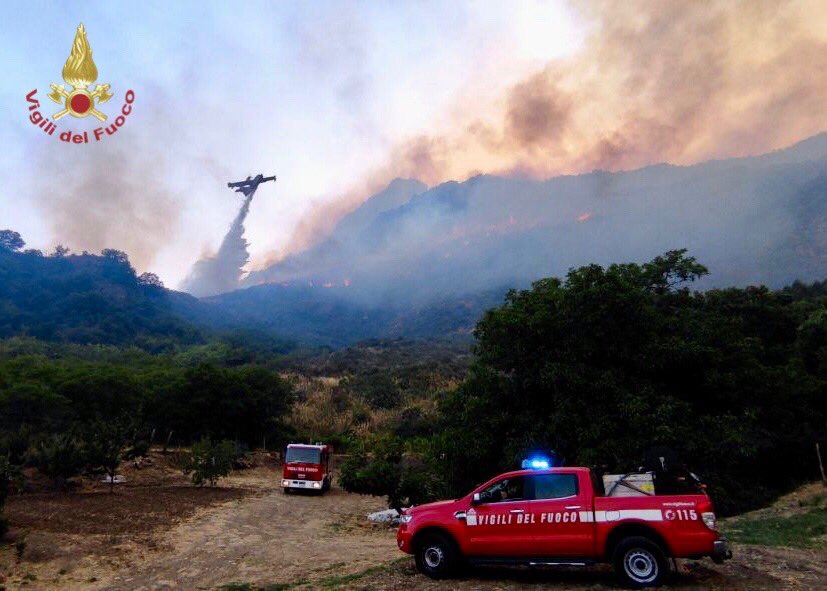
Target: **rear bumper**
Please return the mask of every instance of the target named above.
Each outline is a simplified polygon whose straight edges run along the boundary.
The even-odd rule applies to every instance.
[[[709,557],[715,562],[719,563],[732,558],[732,552],[728,542],[725,538],[721,538],[713,543],[713,550]]]

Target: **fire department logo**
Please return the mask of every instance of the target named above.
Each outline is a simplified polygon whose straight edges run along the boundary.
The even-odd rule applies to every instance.
[[[98,72],[92,56],[92,51],[89,43],[84,25],[82,23],[78,26],[70,54],[62,70],[62,76],[65,82],[70,85],[71,90],[67,91],[63,85],[50,84],[52,92],[47,96],[53,101],[65,107],[53,115],[53,120],[58,120],[67,114],[77,117],[84,117],[91,115],[102,121],[106,121],[107,116],[95,108],[97,104],[105,103],[114,96],[109,92],[110,84],[98,84],[91,93],[87,88],[97,80]]]
[[[101,122],[106,122],[108,118],[98,107],[114,97],[109,83],[95,84],[98,78],[98,72],[84,25],[81,23],[77,28],[70,52],[62,70],[62,76],[65,84],[51,83],[48,98],[62,107],[49,118],[41,113],[36,88],[26,95],[30,113],[29,120],[49,135],[53,135],[57,127],[57,122],[67,115],[77,118],[86,118],[90,115]],[[67,143],[89,143],[91,137],[100,142],[104,137],[115,134],[125,122],[127,116],[131,113],[135,95],[134,91],[128,90],[119,114],[111,124],[88,131],[76,132],[68,130],[61,133],[56,137]]]

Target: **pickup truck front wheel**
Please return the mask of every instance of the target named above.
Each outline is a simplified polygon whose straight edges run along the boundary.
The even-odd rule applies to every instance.
[[[645,537],[636,537],[624,538],[616,547],[613,561],[615,570],[622,583],[633,588],[656,587],[662,585],[669,572],[669,562],[663,550],[653,541]]]
[[[459,553],[454,543],[446,536],[435,533],[428,533],[422,539],[417,541],[415,552],[415,560],[417,569],[422,573],[433,579],[441,579],[451,576],[455,571],[459,562]]]

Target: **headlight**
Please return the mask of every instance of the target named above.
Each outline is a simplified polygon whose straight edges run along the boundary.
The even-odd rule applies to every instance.
[[[321,483],[317,481],[315,482],[312,483],[313,488],[319,488],[321,487]]]
[[[401,524],[402,523],[408,523],[412,521],[413,517],[413,515],[409,514],[402,514],[399,519]]]
[[[712,530],[717,530],[717,522],[715,513],[711,512],[705,512],[701,514],[702,520],[706,527]]]
[[[283,480],[282,482],[282,486],[284,487],[288,487],[289,485],[289,480]]]

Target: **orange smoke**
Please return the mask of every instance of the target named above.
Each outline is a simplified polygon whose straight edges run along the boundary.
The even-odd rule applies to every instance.
[[[510,175],[526,175],[538,178],[591,171],[631,169],[659,162],[688,164],[709,159],[752,155],[783,147],[827,129],[827,12],[820,0],[789,0],[780,2],[715,0],[702,2],[641,0],[620,2],[598,1],[574,6],[592,28],[581,53],[552,62],[514,86],[499,101],[497,110],[481,113],[479,97],[462,97],[452,112],[458,114],[448,130],[410,139],[394,147],[387,162],[357,186],[331,203],[325,203],[299,225],[287,250],[295,253],[324,235],[342,215],[395,177],[413,177],[432,185],[447,180],[462,180],[480,172]]]

